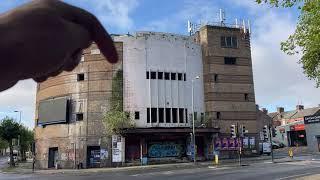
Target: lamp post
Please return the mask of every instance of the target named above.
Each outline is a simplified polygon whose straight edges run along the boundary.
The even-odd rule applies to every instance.
[[[197,76],[193,78],[192,81],[192,118],[193,128],[192,126],[193,130],[192,128],[193,134],[193,143],[194,159],[194,164],[196,164],[196,149],[195,134],[195,124],[194,109],[194,81],[195,79],[199,79],[200,77],[201,76]]]
[[[19,121],[19,125],[21,123],[21,119],[22,111],[18,111],[17,110],[13,111],[16,113],[19,112],[20,117]]]
[[[21,156],[20,153],[20,148],[21,150],[20,143],[20,134],[18,137],[18,155]],[[22,111],[15,110],[14,112],[16,113],[19,112],[19,116],[20,116],[19,120],[19,124],[21,124],[21,119]]]

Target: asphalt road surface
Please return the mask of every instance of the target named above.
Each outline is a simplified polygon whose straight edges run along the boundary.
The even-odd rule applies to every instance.
[[[233,179],[238,180],[257,179],[261,180],[274,179],[279,179],[277,180],[302,178],[320,179],[320,159],[312,159],[314,160],[309,160],[294,162],[283,162],[274,164],[267,162],[258,163],[240,167],[222,167],[218,168],[214,167],[206,167],[187,169],[173,169],[157,170],[153,169],[147,170],[131,170],[119,172],[119,171],[101,173],[81,174],[80,173],[74,174],[50,174],[52,175],[38,174],[20,175],[12,174],[0,174],[0,180],[26,179],[57,180],[62,180],[66,179],[71,180],[87,180],[85,179],[94,180],[106,179],[119,180],[136,180],[146,179],[159,180],[165,179],[168,180],[191,180]]]

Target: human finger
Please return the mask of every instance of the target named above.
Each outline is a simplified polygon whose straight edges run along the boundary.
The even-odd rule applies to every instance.
[[[60,1],[52,0],[46,0],[47,4],[51,7],[56,9],[63,18],[69,21],[79,25],[83,27],[90,33],[91,37],[92,40],[96,42],[97,45],[102,53],[110,63],[116,63],[118,60],[118,55],[115,46],[111,37],[97,18],[92,14],[85,10],[68,4]]]

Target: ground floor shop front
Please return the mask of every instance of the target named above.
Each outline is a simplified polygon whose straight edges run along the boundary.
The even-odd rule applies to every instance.
[[[310,152],[314,152],[319,153],[320,151],[320,115],[316,116],[306,116],[304,119],[305,127],[306,131],[306,135],[308,143],[308,149]]]
[[[223,158],[235,158],[239,153],[240,148],[244,155],[256,153],[257,142],[255,136],[239,138],[230,138],[230,135],[219,134],[218,129],[214,129],[206,128],[196,129],[195,138],[195,145],[194,147],[192,128],[160,128],[158,129],[131,129],[126,131],[121,135],[114,135],[111,137],[100,137],[80,138],[75,141],[75,139],[53,140],[40,141],[36,142],[36,167],[41,169],[54,168],[88,168],[111,167],[168,163],[188,162],[193,161],[194,157],[198,161],[212,160],[216,154]]]

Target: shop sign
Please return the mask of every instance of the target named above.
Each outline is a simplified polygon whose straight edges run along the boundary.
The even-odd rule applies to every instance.
[[[304,124],[307,124],[320,123],[320,115],[316,115],[318,116],[305,116],[304,119]]]
[[[300,131],[305,130],[305,125],[303,124],[296,124],[291,126],[290,127],[290,131]]]

